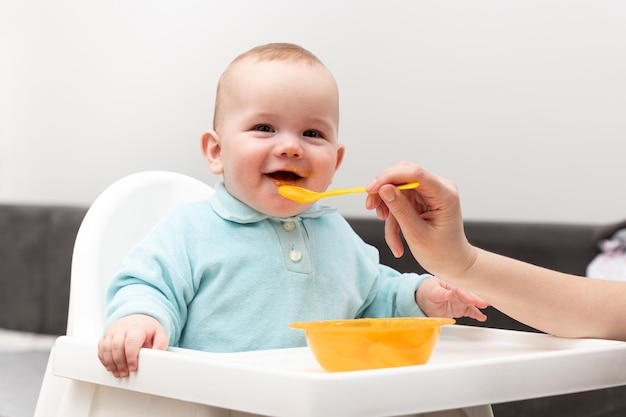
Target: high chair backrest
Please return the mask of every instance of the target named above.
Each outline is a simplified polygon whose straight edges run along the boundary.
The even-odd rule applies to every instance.
[[[198,180],[182,174],[163,171],[147,171],[129,175],[119,180],[107,188],[91,205],[78,231],[73,251],[67,335],[92,340],[98,340],[103,331],[104,319],[104,298],[106,287],[115,273],[120,267],[125,254],[166,215],[175,208],[186,203],[208,198],[214,191],[210,186]]]

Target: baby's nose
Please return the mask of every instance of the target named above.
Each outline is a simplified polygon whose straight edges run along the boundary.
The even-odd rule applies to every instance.
[[[300,139],[294,135],[290,135],[286,134],[280,138],[277,146],[277,154],[284,157],[298,158],[303,156],[303,150]]]

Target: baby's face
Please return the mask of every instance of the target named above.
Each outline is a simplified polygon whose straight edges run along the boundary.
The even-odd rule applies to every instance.
[[[257,210],[275,217],[291,217],[307,209],[313,204],[298,204],[279,195],[277,189],[282,184],[296,185],[319,191],[326,190],[343,158],[344,147],[338,144],[338,94],[335,80],[324,66],[300,62],[275,61],[259,62],[249,59],[241,62],[234,68],[222,103],[222,113],[215,140],[217,144],[217,163],[209,164],[214,173],[223,174],[225,186],[233,196]]]

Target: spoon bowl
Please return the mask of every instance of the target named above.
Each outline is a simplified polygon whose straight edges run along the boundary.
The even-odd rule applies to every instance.
[[[286,185],[278,186],[278,193],[284,197],[302,204],[303,203],[313,202],[325,197],[365,192],[365,187],[360,187],[340,189],[330,190],[322,192],[318,192],[295,186]],[[415,189],[419,186],[419,182],[413,182],[397,186],[398,189],[403,190]]]

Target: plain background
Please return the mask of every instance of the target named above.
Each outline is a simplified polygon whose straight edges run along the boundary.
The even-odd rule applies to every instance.
[[[473,219],[599,223],[626,219],[626,1],[529,0],[521,1],[480,0],[384,1],[377,0],[311,1],[281,0],[211,1],[163,0],[0,0],[0,202],[88,204],[107,186],[124,175],[143,170],[173,170],[213,183],[217,180],[204,165],[199,149],[200,134],[211,125],[215,85],[221,72],[234,56],[258,44],[281,41],[298,43],[314,52],[336,76],[341,94],[340,140],[347,146],[347,157],[332,187],[365,185],[382,169],[402,159],[420,163],[436,173],[454,179],[460,187],[465,218]],[[347,215],[373,215],[364,209],[364,196],[348,196],[324,201]]]

